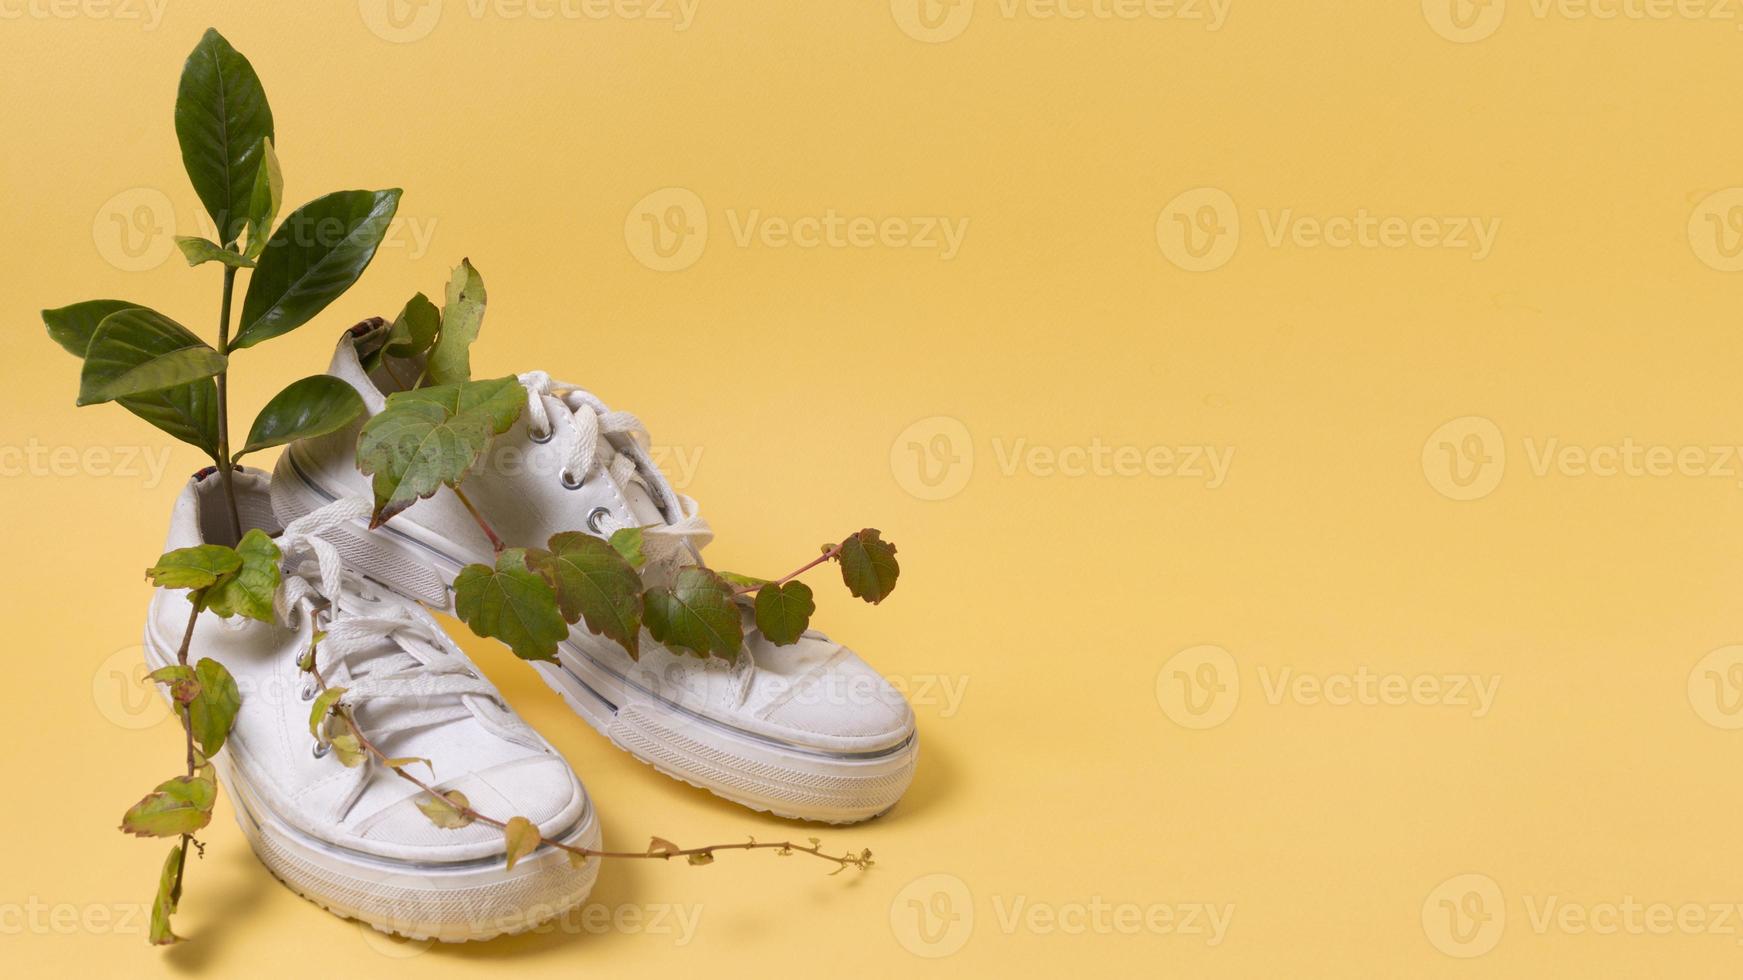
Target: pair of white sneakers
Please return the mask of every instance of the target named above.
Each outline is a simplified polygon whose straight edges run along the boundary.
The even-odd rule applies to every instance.
[[[572,867],[564,851],[546,846],[506,868],[503,834],[483,823],[440,829],[416,806],[422,791],[380,766],[346,767],[307,730],[316,687],[297,662],[320,630],[320,680],[347,689],[346,703],[370,740],[388,756],[430,759],[435,789],[460,791],[480,813],[527,817],[545,838],[592,849],[601,846],[598,817],[583,784],[562,757],[520,718],[419,604],[449,610],[451,581],[465,564],[490,561],[493,549],[454,493],[445,489],[371,531],[369,481],[355,467],[358,427],[288,446],[272,476],[241,469],[234,476],[242,524],[276,533],[284,557],[277,625],[204,613],[195,628],[195,651],[225,664],[244,696],[236,727],[215,761],[244,831],[262,862],[293,890],[336,913],[412,938],[463,942],[523,931],[584,902],[600,862]],[[557,660],[533,665],[582,718],[624,750],[662,772],[754,809],[803,820],[845,824],[878,815],[893,806],[911,782],[918,754],[914,715],[901,695],[852,651],[810,629],[791,646],[768,643],[747,620],[746,649],[734,664],[671,652],[643,632],[635,662],[616,644],[577,628],[560,646]],[[692,500],[676,492],[650,460],[641,424],[577,387],[523,374],[528,408],[464,487],[506,541],[538,542],[572,529],[608,536],[618,528],[656,526],[697,552],[711,537]],[[166,550],[228,541],[227,501],[216,473],[198,473],[176,501]],[[390,364],[368,371],[359,352],[379,343],[378,328],[364,323],[341,338],[330,372],[356,388],[373,416],[397,387]],[[159,589],[150,609],[144,647],[152,669],[172,664],[191,610],[184,592]]]

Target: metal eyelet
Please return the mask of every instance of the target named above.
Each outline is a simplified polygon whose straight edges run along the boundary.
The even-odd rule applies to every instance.
[[[312,752],[313,757],[317,759],[322,759],[327,755],[330,749],[329,744],[325,743],[317,742]]]
[[[587,517],[586,522],[589,528],[596,534],[601,533],[604,519],[610,516],[609,509],[602,507],[597,507]]]
[[[536,444],[546,444],[554,437],[554,427],[542,433],[532,431],[529,427],[529,437],[532,442]]]
[[[313,685],[305,684],[299,692],[299,696],[302,701],[311,701],[315,695],[315,689]]]
[[[560,475],[561,482],[563,487],[570,490],[575,490],[580,489],[583,485],[583,480],[579,477],[574,476],[565,469]]]

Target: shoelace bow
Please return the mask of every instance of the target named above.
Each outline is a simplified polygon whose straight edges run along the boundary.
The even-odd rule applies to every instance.
[[[368,516],[373,506],[367,499],[346,499],[329,504],[287,524],[277,542],[284,556],[282,586],[275,600],[275,613],[282,624],[295,629],[304,623],[325,633],[319,644],[316,668],[325,682],[346,688],[342,701],[373,743],[393,734],[452,721],[474,713],[467,702],[475,698],[494,700],[497,692],[467,662],[426,612],[408,602],[381,602],[357,576],[346,571],[338,550],[323,534]],[[371,767],[361,767],[359,782],[341,803],[341,815],[359,798]],[[302,693],[305,701],[313,697],[313,679]]]
[[[714,535],[699,513],[695,501],[664,486],[650,486],[637,459],[619,450],[612,437],[626,438],[644,451],[649,443],[648,430],[632,413],[611,410],[601,399],[576,385],[553,380],[545,371],[535,371],[518,376],[528,395],[527,417],[534,439],[557,438],[557,448],[565,462],[563,478],[577,484],[597,471],[621,493],[633,485],[679,511],[675,520],[644,529],[644,549],[650,562],[673,567],[695,559]],[[624,526],[614,515],[605,517],[607,525],[594,529],[608,535]]]

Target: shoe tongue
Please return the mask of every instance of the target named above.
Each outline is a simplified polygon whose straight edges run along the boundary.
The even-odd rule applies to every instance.
[[[667,522],[648,490],[638,481],[632,480],[623,490],[623,494],[637,526],[646,526],[650,524],[663,524]]]

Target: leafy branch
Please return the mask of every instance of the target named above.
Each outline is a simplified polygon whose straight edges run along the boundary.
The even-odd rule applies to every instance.
[[[677,568],[668,582],[644,582],[647,537],[659,528],[622,528],[606,540],[577,530],[558,534],[542,544],[506,542],[461,485],[480,465],[493,439],[511,429],[525,409],[525,391],[514,376],[474,381],[468,376],[469,348],[480,332],[485,306],[483,278],[467,260],[451,276],[444,309],[438,311],[422,293],[415,296],[363,357],[366,367],[380,366],[398,378],[401,366],[421,367],[417,376],[437,382],[389,394],[385,408],[363,426],[357,450],[358,469],[370,477],[375,506],[370,525],[378,527],[445,486],[452,491],[493,547],[492,564],[468,564],[453,581],[456,614],[478,635],[502,640],[522,659],[549,661],[576,624],[616,642],[633,659],[639,658],[639,635],[644,627],[655,640],[692,655],[736,661],[745,644],[740,608],[751,610],[758,631],[776,646],[797,643],[816,609],[812,589],[796,578],[819,565],[835,561],[851,594],[876,605],[893,592],[899,572],[895,546],[869,527],[823,547],[820,555],[778,579],[762,579],[690,564]]]
[[[122,815],[121,831],[143,837],[180,837],[165,861],[152,907],[149,940],[159,945],[177,942],[169,920],[179,905],[189,847],[204,852],[194,834],[209,824],[217,794],[217,777],[210,760],[222,748],[234,726],[241,704],[241,694],[231,674],[220,662],[206,657],[190,665],[191,644],[200,615],[208,610],[223,616],[240,615],[271,622],[273,597],[279,582],[279,549],[261,530],[250,530],[235,548],[208,544],[165,553],[146,575],[160,587],[189,590],[190,614],[173,664],[150,673],[150,680],[165,686],[184,728],[186,774],[163,782]]]
[[[231,542],[244,536],[234,488],[234,470],[243,455],[344,428],[365,411],[360,396],[340,379],[317,375],[293,383],[271,399],[254,420],[242,449],[232,452],[228,381],[230,360],[238,352],[305,325],[353,285],[372,260],[399,205],[400,190],[344,191],[324,196],[293,210],[274,229],[283,201],[283,174],[274,149],[274,122],[264,89],[251,64],[215,31],[207,31],[185,63],[178,90],[174,120],[185,168],[217,231],[217,240],[178,236],[177,243],[191,267],[216,262],[223,268],[216,345],[210,344],[167,315],[127,300],[93,300],[41,312],[50,337],[83,362],[77,405],[114,402],[178,440],[196,447],[211,458],[222,482]],[[247,289],[232,333],[237,275],[249,271]]]

